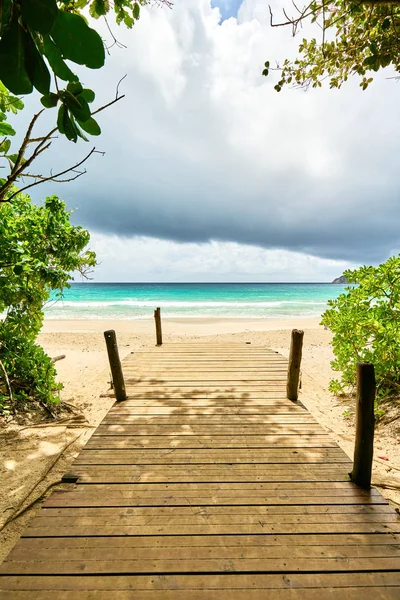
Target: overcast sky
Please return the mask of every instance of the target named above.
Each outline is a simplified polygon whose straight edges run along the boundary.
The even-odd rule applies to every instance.
[[[114,32],[127,49],[113,48],[103,70],[85,75],[86,83],[97,91],[99,103],[111,100],[120,77],[127,75],[120,89],[127,97],[99,117],[103,132],[94,144],[107,155],[94,157],[87,166],[88,173],[74,183],[36,188],[35,199],[54,192],[67,201],[69,207],[78,209],[73,219],[92,231],[92,244],[101,263],[96,272],[97,281],[329,281],[349,266],[380,262],[399,249],[400,203],[399,193],[400,85],[389,79],[390,71],[380,75],[368,91],[362,92],[356,79],[337,91],[327,89],[304,91],[287,88],[279,94],[273,90],[274,79],[261,77],[263,62],[293,56],[300,39],[291,40],[289,28],[271,29],[266,0],[176,0],[173,10],[155,8],[143,9],[140,21],[131,32],[115,25]],[[86,154],[91,145],[58,142],[42,161],[42,172],[51,165],[54,169]],[[55,119],[54,111],[45,119]]]

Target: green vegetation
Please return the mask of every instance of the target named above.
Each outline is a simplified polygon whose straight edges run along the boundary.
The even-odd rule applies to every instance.
[[[12,203],[6,203],[1,206],[0,218],[0,313],[4,313],[0,325],[0,412],[6,413],[32,408],[34,404],[49,406],[58,402],[58,391],[61,386],[55,380],[56,371],[51,360],[36,342],[43,320],[43,306],[49,299],[52,290],[59,298],[64,288],[68,288],[70,279],[74,271],[84,274],[95,265],[95,254],[89,250],[84,250],[89,241],[89,232],[70,223],[70,214],[65,209],[65,204],[55,196],[46,198],[44,206],[35,206],[27,195],[18,194]]]
[[[329,307],[323,315],[321,323],[329,328],[333,333],[333,349],[335,358],[332,364],[333,369],[342,373],[341,378],[332,380],[329,389],[337,395],[355,387],[356,362],[370,362],[374,364],[376,376],[378,399],[393,393],[398,393],[400,389],[400,255],[390,259],[377,267],[365,266],[353,271],[347,270],[344,274],[351,285],[336,299],[328,302]]]
[[[303,87],[320,87],[325,80],[329,82],[330,88],[339,88],[352,74],[361,77],[360,85],[364,91],[372,81],[374,73],[380,69],[391,65],[396,72],[400,72],[400,3],[394,2],[347,0],[313,0],[302,9],[298,9],[294,17],[289,17],[285,12],[285,21],[275,24],[271,13],[271,25],[276,26],[289,26],[295,36],[301,27],[313,25],[318,33],[318,38],[302,39],[299,49],[299,57],[294,60],[285,59],[282,64],[273,69],[268,60],[265,64],[264,75],[268,75],[271,70],[280,71],[280,79],[275,88],[279,93],[284,85],[293,84]]]

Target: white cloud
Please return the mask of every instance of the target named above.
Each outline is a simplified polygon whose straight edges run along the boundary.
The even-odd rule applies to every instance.
[[[352,263],[324,259],[279,249],[271,250],[234,243],[212,242],[205,244],[182,244],[153,238],[141,237],[131,239],[92,233],[90,246],[95,250],[101,263],[96,269],[94,275],[94,281],[135,282],[230,282],[234,281],[263,282],[285,282],[289,281],[306,282],[330,281],[342,273],[345,268],[353,268]]]

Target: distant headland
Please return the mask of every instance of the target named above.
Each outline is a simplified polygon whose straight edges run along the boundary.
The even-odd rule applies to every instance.
[[[347,284],[348,282],[345,276],[343,275],[339,276],[341,277],[336,278],[331,282],[334,284]]]

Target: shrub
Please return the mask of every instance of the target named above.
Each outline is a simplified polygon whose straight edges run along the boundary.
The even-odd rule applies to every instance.
[[[43,307],[53,290],[59,298],[68,286],[74,270],[85,274],[89,268],[95,265],[95,254],[89,250],[84,251],[90,237],[87,231],[70,223],[70,213],[66,211],[64,203],[55,196],[48,197],[43,206],[33,205],[28,195],[18,194],[11,203],[0,204],[0,313],[4,314],[0,325],[0,359],[2,366],[0,373],[0,412],[9,412],[36,402],[47,406],[58,401],[58,392],[61,387],[55,380],[56,371],[51,360],[40,346],[35,343],[43,321]]]
[[[370,362],[374,364],[376,376],[378,398],[400,388],[400,254],[377,267],[364,266],[356,270],[348,270],[343,273],[351,285],[336,299],[328,302],[329,307],[323,315],[321,323],[327,326],[333,333],[332,345],[335,358],[331,364],[333,370],[341,372],[341,377],[330,382],[330,390],[335,393],[342,393],[355,386],[356,362]]]

